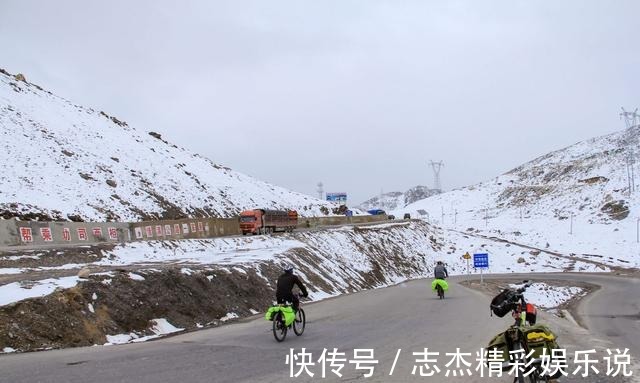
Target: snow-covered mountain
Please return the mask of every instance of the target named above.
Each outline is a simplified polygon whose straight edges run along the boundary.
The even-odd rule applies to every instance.
[[[384,193],[381,195],[376,196],[364,202],[357,206],[359,209],[366,210],[375,209],[377,208],[387,210],[393,210],[404,207],[419,200],[438,194],[438,190],[430,189],[425,186],[418,185],[404,192],[392,192]]]
[[[178,218],[200,216],[230,217],[245,209],[262,208],[286,208],[299,210],[300,214],[308,216],[329,214],[337,205],[266,183],[214,163],[210,160],[168,142],[155,132],[144,133],[103,112],[77,105],[25,81],[21,75],[13,76],[0,69],[0,129],[2,137],[2,149],[0,153],[0,216],[5,218],[17,216],[23,219],[88,220],[112,220],[133,221],[156,218]]]
[[[636,126],[626,130],[587,140],[537,158],[489,181],[455,190],[431,197],[397,210],[395,214],[406,212],[416,214],[418,210],[427,211],[430,222],[437,222],[444,227],[460,231],[481,233],[535,246],[607,259],[640,259],[640,245],[637,241],[637,225],[640,219],[640,127]]]

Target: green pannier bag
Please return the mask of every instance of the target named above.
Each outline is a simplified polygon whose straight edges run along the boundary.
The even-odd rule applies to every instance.
[[[559,349],[556,335],[552,332],[548,326],[541,324],[526,326],[521,330],[526,338],[529,350],[533,350],[532,358],[541,358],[544,349],[546,348],[546,355],[551,358],[553,349]],[[489,365],[489,361],[494,362],[498,361],[502,362],[502,370],[506,371],[511,369],[509,354],[509,350],[506,337],[506,333],[503,332],[494,337],[489,343],[485,354],[487,367]],[[489,351],[495,349],[497,350],[496,357],[489,360],[489,356],[493,356]],[[549,378],[556,379],[561,376],[561,372],[560,371]]]
[[[295,319],[295,314],[293,308],[289,306],[270,306],[265,315],[265,319],[269,321],[273,320],[277,312],[281,312],[284,316],[285,320],[285,325],[290,326]]]
[[[489,362],[502,362],[502,371],[508,371],[511,367],[509,363],[509,350],[506,337],[506,333],[503,332],[495,336],[489,343],[485,352],[485,357],[487,366],[489,366]],[[495,352],[489,352],[495,349]]]
[[[279,312],[279,306],[273,306],[269,307],[265,314],[265,319],[268,321],[272,321],[274,317],[276,312]]]
[[[436,291],[436,288],[438,284],[442,287],[443,291],[448,291],[448,284],[445,280],[441,279],[434,279],[432,282],[431,286],[433,291]]]

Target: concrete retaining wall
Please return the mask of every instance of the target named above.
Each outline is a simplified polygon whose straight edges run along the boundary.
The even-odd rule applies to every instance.
[[[7,246],[34,246],[59,244],[64,245],[76,245],[102,243],[108,242],[119,243],[130,241],[129,223],[111,223],[89,222],[84,223],[70,222],[19,221],[13,220],[0,220],[0,245]]]
[[[84,245],[104,243],[122,243],[131,241],[206,238],[236,235],[241,234],[237,218],[222,219],[218,218],[199,219],[166,220],[129,223],[101,222],[54,222],[6,220],[0,220],[0,247],[7,248],[26,248],[50,245]],[[344,216],[320,217],[300,217],[298,228],[311,228],[321,226],[328,226],[369,223],[385,221],[389,218],[385,215],[348,217]]]
[[[233,218],[227,219],[194,219],[174,220],[148,221],[130,224],[132,240],[150,240],[207,238],[234,235],[240,234],[238,219]]]
[[[308,228],[320,226],[335,226],[353,224],[360,224],[377,222],[388,221],[388,215],[367,215],[365,216],[354,216],[350,217],[342,216],[320,217],[300,217],[297,228]]]

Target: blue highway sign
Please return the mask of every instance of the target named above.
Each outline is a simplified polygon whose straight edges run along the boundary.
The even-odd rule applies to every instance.
[[[489,264],[488,253],[478,253],[473,255],[474,264],[474,268],[488,268]]]

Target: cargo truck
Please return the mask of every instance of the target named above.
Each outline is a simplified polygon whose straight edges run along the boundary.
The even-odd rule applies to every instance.
[[[279,210],[255,209],[244,211],[240,215],[240,228],[243,235],[250,234],[267,234],[277,232],[293,231],[296,227],[298,223],[298,213],[294,210],[283,211]]]

